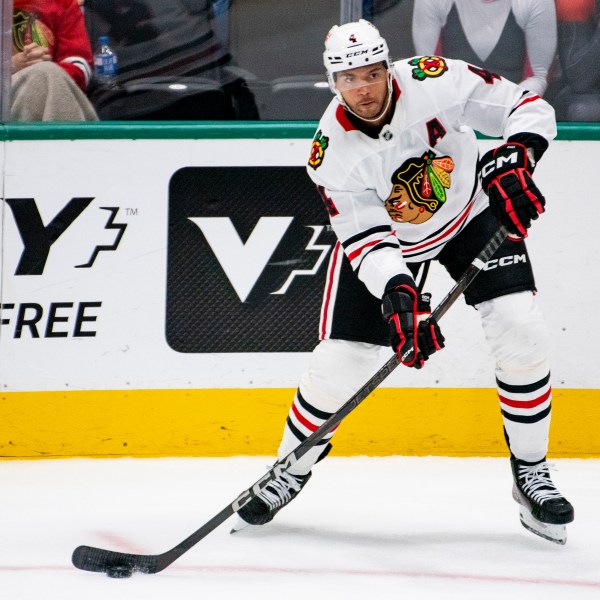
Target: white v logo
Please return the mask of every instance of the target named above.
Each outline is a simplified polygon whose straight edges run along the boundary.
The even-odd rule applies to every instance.
[[[237,294],[243,303],[247,298],[284,235],[292,221],[294,217],[261,217],[244,245],[229,217],[189,217],[201,230]]]

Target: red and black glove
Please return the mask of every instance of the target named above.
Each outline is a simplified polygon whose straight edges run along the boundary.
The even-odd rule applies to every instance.
[[[488,194],[491,210],[501,224],[505,226],[509,233],[520,238],[527,237],[527,230],[531,225],[531,221],[536,219],[544,212],[545,199],[533,181],[531,175],[532,170],[525,145],[515,142],[509,142],[486,153],[480,161],[480,170],[483,190]]]
[[[431,318],[430,295],[419,293],[412,278],[406,275],[400,275],[393,278],[392,283],[386,290],[382,300],[382,309],[383,315],[389,325],[391,345],[404,365],[420,369],[430,355],[444,347],[444,338],[435,319]]]

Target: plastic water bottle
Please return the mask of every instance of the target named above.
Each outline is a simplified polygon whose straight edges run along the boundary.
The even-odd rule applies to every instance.
[[[94,56],[94,74],[97,81],[101,86],[112,87],[116,85],[117,67],[117,56],[110,46],[108,36],[101,36],[99,39],[98,48]]]

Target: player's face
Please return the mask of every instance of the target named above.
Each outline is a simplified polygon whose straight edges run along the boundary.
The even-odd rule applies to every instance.
[[[383,111],[387,101],[389,91],[388,82],[388,72],[383,62],[339,72],[336,77],[335,84],[349,108],[358,116],[367,119],[372,119],[380,116]]]

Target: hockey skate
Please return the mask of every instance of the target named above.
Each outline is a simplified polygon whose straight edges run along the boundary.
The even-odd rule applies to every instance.
[[[306,475],[294,475],[284,471],[280,476],[272,481],[255,497],[238,511],[238,519],[230,533],[234,533],[249,526],[259,526],[270,522],[279,511],[296,497],[311,477],[311,471]]]
[[[558,544],[565,544],[567,539],[566,530],[566,525],[574,520],[574,511],[573,507],[556,488],[550,477],[548,465],[545,459],[537,463],[530,463],[511,457],[511,466],[514,480],[513,491],[513,497],[520,506],[520,519],[523,526],[533,533],[545,539]]]

